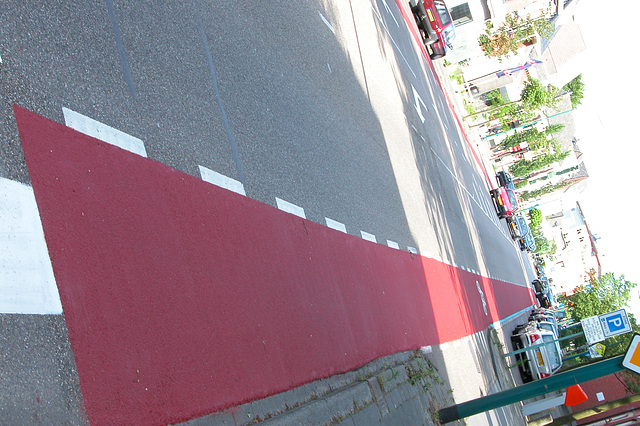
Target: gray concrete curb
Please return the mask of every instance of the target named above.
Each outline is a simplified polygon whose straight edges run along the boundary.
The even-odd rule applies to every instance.
[[[277,425],[323,425],[420,424],[431,425],[438,424],[435,419],[437,410],[453,403],[450,390],[428,359],[418,351],[408,351],[378,359],[356,370],[307,384],[291,390],[184,423],[184,425],[250,425],[254,424]]]

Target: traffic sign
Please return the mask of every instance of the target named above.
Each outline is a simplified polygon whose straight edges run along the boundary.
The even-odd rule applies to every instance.
[[[625,310],[621,309],[605,314],[599,315],[600,323],[602,326],[605,337],[610,337],[616,335],[625,333],[631,331],[631,327]]]
[[[609,337],[630,332],[631,328],[629,320],[625,310],[621,309],[615,311],[586,318],[581,321],[585,337],[590,345],[604,340]]]
[[[640,374],[640,334],[635,334],[632,339],[631,343],[622,361],[622,366],[635,372]]]
[[[581,324],[584,332],[585,337],[588,343],[591,344],[597,343],[605,340],[605,336],[601,325],[599,320],[599,316],[593,316],[581,320]]]

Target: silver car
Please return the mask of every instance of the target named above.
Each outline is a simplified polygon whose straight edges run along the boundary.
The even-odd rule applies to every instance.
[[[539,322],[535,321],[524,326],[518,327],[511,338],[514,350],[520,349],[524,349],[542,344],[544,345],[519,354],[515,355],[518,362],[518,367],[522,376],[523,382],[528,382],[533,380],[537,380],[551,376],[561,368],[562,364],[562,356],[560,346],[557,340],[557,328],[552,323],[543,321]]]

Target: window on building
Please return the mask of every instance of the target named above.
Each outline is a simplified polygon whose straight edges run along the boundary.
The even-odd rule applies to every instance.
[[[455,26],[459,26],[467,23],[473,20],[470,9],[468,3],[464,3],[459,5],[451,7],[450,12],[452,18]]]

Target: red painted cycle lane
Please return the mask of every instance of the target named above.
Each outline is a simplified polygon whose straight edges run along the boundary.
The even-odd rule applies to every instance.
[[[183,421],[289,389],[316,379],[348,371],[384,355],[454,340],[472,333],[531,304],[531,293],[527,288],[477,276],[442,263],[357,238],[292,215],[87,136],[16,106],[15,113],[63,307],[87,411],[91,424],[159,424]],[[486,314],[479,288],[485,297]]]

